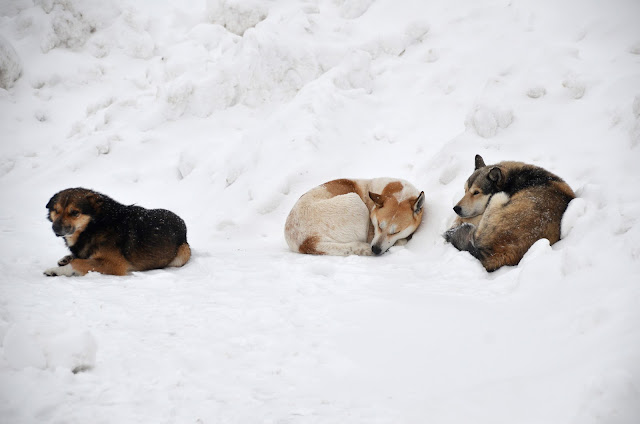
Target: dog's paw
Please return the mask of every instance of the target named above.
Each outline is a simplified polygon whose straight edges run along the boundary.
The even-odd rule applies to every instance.
[[[71,255],[67,255],[59,260],[57,263],[59,266],[63,266],[69,264],[74,257]]]
[[[75,276],[80,275],[74,270],[70,264],[68,264],[63,266],[51,268],[44,271],[44,275],[49,276]]]
[[[395,242],[394,246],[404,246],[408,243],[409,239],[410,238],[405,238],[403,239],[399,239],[399,240]]]
[[[442,235],[446,242],[451,242],[453,236],[459,227],[452,227],[443,234]]]
[[[464,224],[452,228],[446,231],[443,236],[447,242],[451,243],[460,250],[467,250],[468,245],[471,241],[474,232],[476,228],[475,225],[468,223],[462,223]]]

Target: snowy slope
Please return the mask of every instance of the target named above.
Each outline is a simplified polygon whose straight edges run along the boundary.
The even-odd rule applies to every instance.
[[[212,0],[192,2],[114,0],[14,0],[0,5],[0,423],[510,423],[631,424],[640,422],[640,118],[640,5],[637,1],[463,0],[451,1],[389,0]],[[562,240],[553,246],[538,241],[519,265],[487,274],[476,259],[442,241],[477,152],[489,163],[514,159],[542,166],[564,178],[578,194],[565,215]],[[126,277],[47,278],[41,274],[67,252],[45,218],[45,204],[56,191],[77,185],[98,190],[123,203],[171,209],[185,219],[194,256],[184,268],[137,273]],[[380,257],[312,257],[289,252],[283,237],[284,219],[299,196],[312,187],[334,178],[390,176],[408,179],[427,194],[426,218],[411,242]]]

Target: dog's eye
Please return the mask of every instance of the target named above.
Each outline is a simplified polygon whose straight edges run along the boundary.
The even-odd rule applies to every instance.
[[[474,196],[480,194],[480,191],[476,190],[472,192],[472,196],[473,194]]]
[[[73,210],[69,212],[69,214],[71,217],[75,217],[79,216],[80,212],[77,210]]]

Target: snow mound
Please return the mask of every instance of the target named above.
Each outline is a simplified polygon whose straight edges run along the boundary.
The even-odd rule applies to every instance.
[[[22,65],[19,56],[9,41],[4,38],[5,37],[0,36],[0,87],[8,91],[20,77],[22,73]]]
[[[97,22],[87,10],[82,10],[79,8],[82,3],[77,3],[61,0],[51,0],[40,3],[44,10],[49,15],[48,32],[44,37],[41,44],[41,50],[45,53],[57,47],[78,48],[84,45],[87,40],[96,30]]]
[[[577,100],[582,98],[586,94],[587,86],[585,82],[577,76],[573,74],[570,74],[563,80],[562,85],[567,91],[570,97]]]
[[[241,36],[249,29],[254,27],[259,23],[266,19],[268,11],[264,4],[264,1],[258,0],[207,0],[207,11],[210,22],[221,25],[229,31],[237,35]]]
[[[499,107],[493,107],[485,105],[477,105],[467,117],[465,124],[467,128],[472,130],[478,135],[483,138],[489,138],[493,137],[498,133],[499,129],[504,129],[511,125],[514,119],[513,112],[512,110]]]
[[[369,8],[373,4],[375,0],[335,0],[334,4],[338,5],[340,12],[341,16],[347,19],[354,19],[359,17],[363,15]]]

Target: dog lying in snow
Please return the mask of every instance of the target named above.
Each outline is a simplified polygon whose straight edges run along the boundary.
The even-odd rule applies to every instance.
[[[84,275],[91,271],[115,275],[124,275],[132,271],[140,271],[168,267],[180,267],[188,261],[192,253],[186,238],[186,226],[183,220],[172,212],[161,209],[150,210],[137,206],[125,206],[102,194],[82,188],[73,188],[61,191],[53,196],[47,204],[48,218],[52,223],[52,228],[56,236],[63,237],[72,254],[64,257],[58,262],[59,266],[45,271],[45,275],[52,276],[63,275],[67,276]]]
[[[373,179],[341,179],[330,181],[315,188],[301,196],[290,212],[285,225],[285,238],[292,251],[308,254],[347,255],[380,255],[396,244],[404,244],[410,239],[422,221],[424,200],[425,196],[409,183],[404,180],[385,178]]]
[[[453,209],[458,216],[453,227],[444,234],[445,240],[452,243],[457,249],[468,251],[481,262],[487,271],[493,271],[505,265],[517,265],[528,250],[538,239],[547,238],[552,245],[560,239],[562,217],[570,201],[575,198],[574,192],[561,178],[539,167],[518,162],[501,162],[495,165],[486,166],[481,156],[475,155],[475,170],[465,183],[465,194]]]

